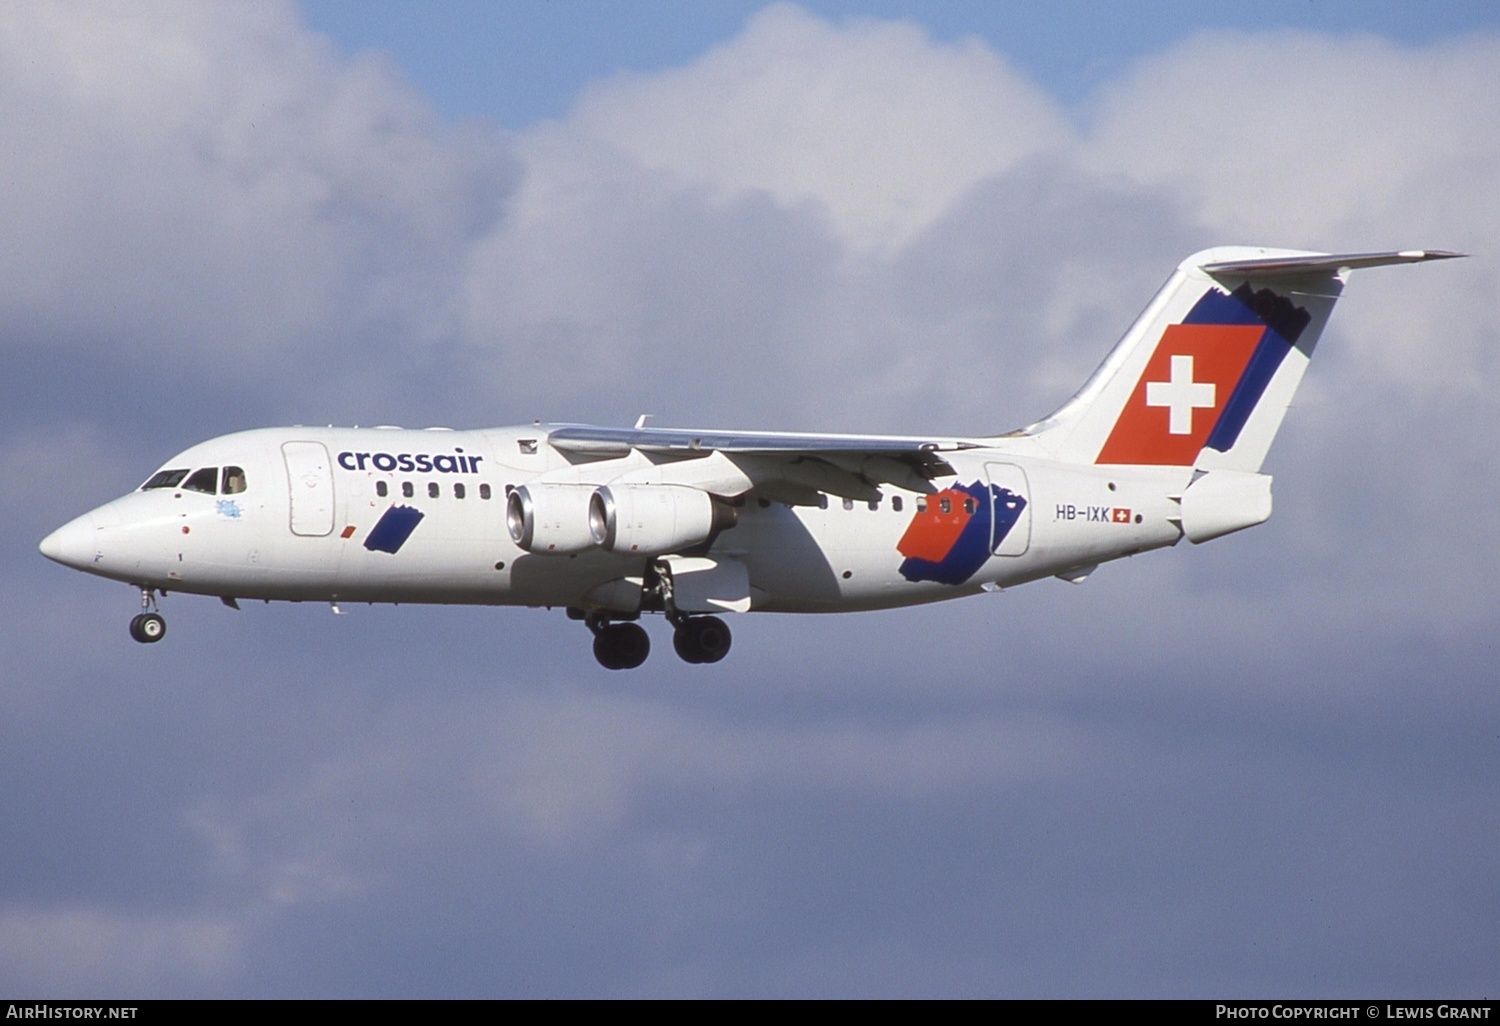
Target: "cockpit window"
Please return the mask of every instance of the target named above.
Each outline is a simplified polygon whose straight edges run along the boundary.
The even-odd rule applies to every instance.
[[[246,490],[246,481],[245,474],[242,468],[235,466],[224,466],[223,471],[222,482],[220,493],[226,495],[240,494]]]
[[[181,486],[185,490],[199,492],[211,495],[215,494],[218,472],[218,468],[203,468],[193,473]]]
[[[154,475],[142,486],[142,490],[146,490],[177,487],[189,473],[189,469],[166,469],[158,472]]]

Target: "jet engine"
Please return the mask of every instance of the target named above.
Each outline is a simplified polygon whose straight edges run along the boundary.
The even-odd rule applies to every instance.
[[[592,548],[595,544],[590,532],[590,500],[595,486],[562,484],[530,484],[520,486],[511,491],[507,501],[506,520],[510,536],[515,544],[526,551],[538,554],[567,554],[580,552]]]
[[[726,502],[696,488],[679,485],[615,484],[598,488],[589,500],[588,519],[590,535],[594,544],[614,553],[652,555],[681,551],[705,542],[715,534],[734,525],[737,520],[737,510]]]

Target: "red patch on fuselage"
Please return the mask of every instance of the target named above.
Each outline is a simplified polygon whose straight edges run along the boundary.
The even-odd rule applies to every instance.
[[[926,509],[917,513],[897,544],[898,551],[904,556],[936,563],[942,561],[949,553],[971,517],[966,504],[973,501],[969,494],[952,488],[926,497]],[[949,511],[944,512],[945,503]]]

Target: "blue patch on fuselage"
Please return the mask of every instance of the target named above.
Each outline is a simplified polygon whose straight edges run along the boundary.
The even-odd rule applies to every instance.
[[[997,486],[990,486],[994,501],[994,511],[995,530],[991,549],[997,549],[1018,521],[1027,504],[1027,500],[1018,494]]]
[[[419,510],[408,506],[393,505],[382,516],[374,526],[363,544],[366,549],[372,551],[381,551],[394,554],[403,546],[425,515]]]
[[[963,584],[979,570],[1016,524],[1027,504],[1025,497],[994,485],[986,486],[977,481],[970,485],[957,485],[952,489],[973,497],[976,508],[945,555],[936,561],[913,557],[905,558],[898,571],[909,581],[929,581],[952,585]]]

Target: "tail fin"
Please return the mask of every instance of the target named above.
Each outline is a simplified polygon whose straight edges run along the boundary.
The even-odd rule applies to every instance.
[[[1089,464],[1144,464],[1258,472],[1351,269],[1463,256],[1445,251],[1412,251],[1337,255],[1241,247],[1222,247],[1199,252],[1182,263],[1082,389],[1052,416],[1024,430],[1060,459]]]

